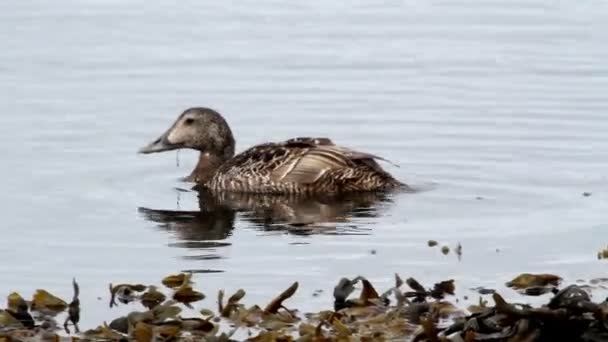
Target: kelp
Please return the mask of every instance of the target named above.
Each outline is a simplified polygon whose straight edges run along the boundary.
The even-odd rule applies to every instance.
[[[283,302],[294,295],[299,285],[298,282],[294,282],[292,285],[280,294],[269,303],[264,310],[265,313],[276,314],[280,308],[286,308],[283,306]]]
[[[170,275],[162,279],[162,283],[167,287],[172,289],[180,287],[185,284],[190,284],[192,275],[192,273],[179,273],[181,274]]]
[[[541,295],[552,291],[556,289],[562,279],[558,276],[551,274],[539,274],[523,273],[506,283],[506,286],[517,290],[521,293],[527,295]]]
[[[17,291],[8,295],[6,309],[0,311],[0,340],[59,340],[62,334],[53,317],[65,314],[64,334],[71,334],[69,326],[74,326],[73,339],[93,341],[234,341],[233,336],[238,333],[238,340],[261,341],[398,341],[462,342],[493,341],[517,342],[565,340],[587,342],[608,341],[608,301],[594,302],[588,292],[592,286],[603,287],[602,279],[589,281],[592,285],[570,285],[559,289],[562,278],[551,274],[521,274],[506,284],[523,294],[529,294],[526,290],[532,288],[550,288],[553,295],[544,306],[534,307],[524,304],[509,303],[498,291],[478,288],[479,293],[492,294],[489,302],[480,296],[477,304],[469,306],[468,310],[459,308],[457,304],[455,280],[447,279],[427,287],[413,277],[403,278],[395,273],[394,285],[380,293],[369,280],[362,276],[340,278],[333,291],[334,301],[332,309],[303,314],[285,304],[291,298],[297,295],[299,283],[295,282],[272,298],[263,306],[245,304],[246,291],[240,289],[228,296],[223,289],[218,291],[216,308],[200,307],[188,318],[181,307],[192,307],[205,299],[204,294],[194,289],[191,272],[166,277],[160,281],[167,289],[161,289],[155,285],[129,284],[110,285],[110,302],[112,307],[118,303],[143,306],[143,311],[133,310],[128,314],[83,332],[77,327],[80,320],[80,289],[76,280],[72,281],[73,296],[69,304],[44,289],[37,290],[29,303]]]
[[[121,284],[113,286],[111,282],[109,285],[110,297],[110,302],[109,304],[110,308],[117,305],[116,300],[124,304],[127,304],[137,299],[137,293],[145,291],[147,287],[141,284]]]
[[[79,329],[78,323],[80,319],[80,310],[79,289],[79,285],[74,278],[72,282],[73,288],[73,296],[72,300],[68,306],[68,314],[65,320],[64,324],[64,328],[66,333],[70,334],[69,323],[73,325],[77,334],[80,330]]]
[[[31,305],[32,310],[46,313],[51,314],[55,314],[64,311],[68,307],[68,303],[61,299],[53,295],[47,291],[43,289],[39,289],[34,293]]]
[[[159,291],[156,286],[149,286],[146,292],[143,293],[140,298],[142,305],[151,310],[152,309],[161,304],[165,301],[166,295]]]

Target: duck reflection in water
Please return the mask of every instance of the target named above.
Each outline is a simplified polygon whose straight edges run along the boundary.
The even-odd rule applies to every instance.
[[[269,195],[225,192],[215,193],[199,189],[198,193],[199,211],[165,210],[145,208],[139,208],[139,212],[149,221],[157,223],[159,228],[173,233],[179,241],[170,246],[187,248],[204,249],[226,246],[231,244],[221,241],[228,238],[232,233],[237,217],[256,229],[300,235],[327,234],[369,234],[366,229],[359,227],[360,219],[377,217],[392,201],[392,194],[383,192],[372,192],[332,195]]]

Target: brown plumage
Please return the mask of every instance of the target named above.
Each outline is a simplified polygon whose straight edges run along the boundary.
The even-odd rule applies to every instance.
[[[277,143],[267,143],[254,146],[235,156],[235,141],[228,125],[220,114],[208,108],[190,108],[183,113],[165,134],[149,145],[141,149],[139,153],[151,153],[183,148],[191,148],[201,152],[197,166],[187,180],[195,181],[198,186],[213,191],[222,191],[275,194],[338,193],[364,191],[381,191],[402,188],[408,189],[406,185],[398,181],[380,167],[376,160],[382,158],[336,145],[329,139],[323,138],[300,137]]]

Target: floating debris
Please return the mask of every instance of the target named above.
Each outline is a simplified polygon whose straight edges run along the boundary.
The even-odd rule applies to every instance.
[[[462,256],[462,246],[460,242],[459,242],[455,250],[456,255],[457,255],[459,260],[461,260]]]
[[[450,250],[450,248],[446,245],[441,248],[441,252],[445,255],[449,254]]]
[[[598,254],[598,259],[600,260],[604,259],[608,259],[608,247],[606,247],[606,248],[599,251]]]
[[[454,251],[459,261],[461,260],[462,256],[462,246],[460,242],[459,241],[457,245],[454,250]],[[440,249],[441,253],[445,255],[449,254],[451,250],[449,246],[447,245],[443,245]],[[427,243],[428,247],[435,247],[439,245],[439,242],[435,240],[428,240]]]

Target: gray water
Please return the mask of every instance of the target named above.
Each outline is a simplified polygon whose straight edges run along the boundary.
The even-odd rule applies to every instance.
[[[331,289],[341,276],[365,275],[381,290],[391,285],[394,272],[428,283],[450,278],[456,279],[459,297],[469,293],[468,287],[485,286],[498,289],[508,298],[520,298],[502,284],[520,272],[554,272],[568,282],[605,276],[606,264],[596,258],[597,251],[607,245],[608,97],[608,4],[604,1],[457,1],[311,2],[242,1],[229,4],[219,1],[38,1],[0,1],[0,143],[2,147],[0,251],[0,299],[15,289],[27,297],[38,287],[69,298],[73,276],[82,285],[83,325],[88,328],[134,307],[107,310],[108,282],[158,283],[163,276],[182,270],[196,270],[195,282],[209,297],[199,305],[214,308],[216,290],[247,289],[246,303],[263,303],[297,279],[301,287],[289,304],[304,311],[331,307]],[[311,231],[286,230],[285,226],[260,223],[246,213],[235,213],[233,224],[223,219],[204,228],[196,192],[178,179],[190,172],[197,158],[193,151],[142,156],[135,151],[165,130],[185,107],[209,105],[224,114],[236,136],[239,151],[257,143],[299,136],[329,136],[337,143],[383,156],[401,166],[383,165],[396,177],[422,191],[396,195],[360,208],[353,207]],[[451,247],[462,244],[462,259],[426,246],[429,238]],[[311,296],[316,289],[325,290],[319,297]]]

